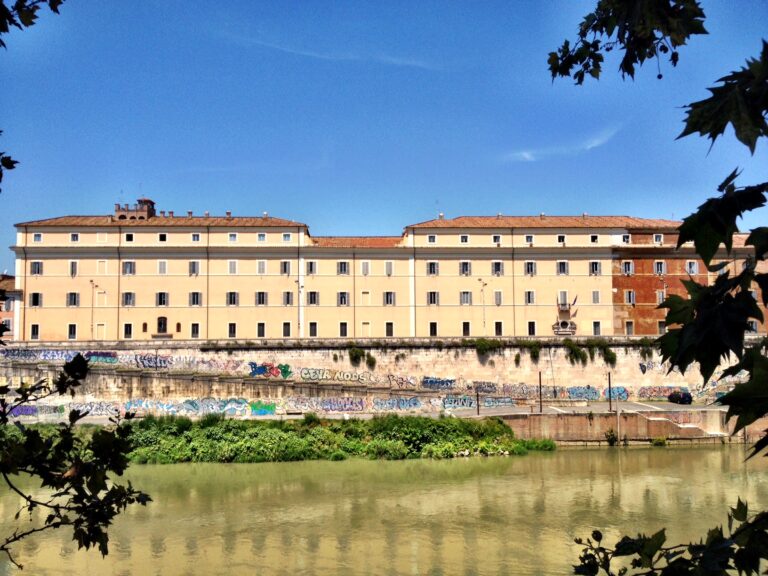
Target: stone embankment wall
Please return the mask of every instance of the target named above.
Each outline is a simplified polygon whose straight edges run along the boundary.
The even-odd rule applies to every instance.
[[[739,377],[702,386],[697,370],[692,369],[684,375],[668,369],[657,357],[643,358],[638,349],[616,346],[617,366],[610,367],[597,355],[585,365],[569,363],[566,349],[555,345],[543,347],[537,362],[525,348],[507,348],[481,358],[473,348],[452,348],[449,342],[441,349],[410,345],[397,348],[367,348],[376,363],[352,365],[346,348],[330,347],[305,348],[252,346],[239,348],[196,343],[101,343],[80,348],[70,345],[10,345],[0,349],[0,374],[15,381],[55,376],[61,364],[80,353],[90,360],[92,371],[71,404],[90,409],[93,416],[129,410],[141,413],[198,415],[218,411],[232,416],[251,417],[296,413],[429,412],[461,408],[494,408],[538,402],[540,374],[543,398],[548,401],[596,401],[608,398],[608,373],[612,378],[612,398],[641,401],[663,400],[674,390],[690,390],[696,398],[711,398],[716,388],[731,385]],[[38,408],[38,413],[66,410],[62,404]]]

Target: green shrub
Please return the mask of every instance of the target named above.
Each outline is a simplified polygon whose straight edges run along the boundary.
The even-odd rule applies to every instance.
[[[216,426],[225,420],[225,417],[223,413],[210,413],[203,416],[198,422],[198,426],[201,428],[206,428]]]
[[[566,350],[566,356],[570,363],[573,365],[580,363],[584,366],[586,366],[588,359],[588,355],[586,351],[579,346],[572,340],[566,337],[563,341],[563,345]]]
[[[480,338],[473,341],[468,341],[469,345],[474,347],[478,356],[483,357],[490,353],[496,353],[498,350],[503,348],[503,342],[496,340],[491,340],[484,338]]]
[[[349,457],[348,456],[345,452],[341,450],[338,450],[334,452],[329,456],[329,460],[334,461],[341,461],[345,460]]]
[[[369,442],[365,449],[365,454],[372,459],[381,459],[394,460],[405,459],[409,453],[407,446],[402,441],[398,440],[374,439]]]
[[[519,352],[517,352],[514,357],[514,362],[516,367],[519,367],[521,362],[521,356]]]
[[[321,423],[320,418],[314,413],[305,413],[303,417],[303,425],[310,428],[315,426],[319,426]]]
[[[651,441],[651,445],[655,447],[665,447],[667,444],[667,438],[665,437],[656,437],[658,438],[653,438]]]
[[[610,446],[615,446],[619,443],[619,439],[615,431],[611,428],[604,433],[606,440]]]
[[[458,451],[457,447],[452,442],[439,442],[425,445],[421,452],[421,458],[442,459],[447,459],[454,458]]]
[[[365,359],[366,361],[366,365],[369,370],[374,370],[376,366],[376,358],[372,355],[370,353],[366,353]]]
[[[361,361],[365,358],[365,351],[361,349],[354,346],[351,346],[348,350],[349,359],[351,364],[356,367],[360,365]]]

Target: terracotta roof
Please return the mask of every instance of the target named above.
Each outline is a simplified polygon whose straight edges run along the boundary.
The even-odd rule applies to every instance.
[[[40,220],[19,223],[15,226],[46,226],[53,227],[62,226],[71,227],[75,226],[84,227],[197,227],[205,226],[220,227],[306,227],[306,224],[284,219],[272,217],[239,217],[213,216],[209,217],[201,216],[163,216],[157,215],[145,220],[119,220],[110,215],[103,216],[66,216]]]
[[[15,277],[8,275],[0,275],[0,290],[10,291],[15,290]]]
[[[505,216],[462,216],[451,219],[435,219],[407,226],[407,228],[613,228],[634,229],[649,228],[670,229],[677,228],[682,222],[672,220],[650,219],[622,216]]]
[[[332,248],[386,248],[401,247],[402,237],[398,236],[364,237],[338,236],[332,237],[314,237],[312,240],[314,246]]]

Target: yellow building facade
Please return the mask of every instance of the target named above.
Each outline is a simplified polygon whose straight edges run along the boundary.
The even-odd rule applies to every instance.
[[[23,293],[15,340],[82,341],[225,339],[249,340],[290,338],[527,337],[562,335],[623,335],[623,326],[614,326],[615,270],[619,251],[633,245],[633,238],[662,237],[653,257],[673,257],[678,222],[625,217],[565,216],[443,218],[407,226],[400,237],[312,237],[306,224],[269,216],[251,217],[158,213],[152,200],[141,198],[135,206],[116,205],[113,214],[101,216],[68,216],[17,224],[16,288]]]

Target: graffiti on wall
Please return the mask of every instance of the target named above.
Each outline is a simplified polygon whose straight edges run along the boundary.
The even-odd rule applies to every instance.
[[[637,394],[638,399],[649,400],[667,400],[668,396],[673,392],[689,393],[689,390],[687,386],[643,386],[638,389]]]
[[[390,387],[397,388],[415,388],[417,384],[417,379],[413,377],[407,376],[403,376],[391,374],[388,375],[389,383]]]
[[[372,405],[373,410],[378,412],[383,411],[400,411],[417,410],[422,407],[422,401],[417,397],[392,397],[388,398],[373,398]]]
[[[422,378],[421,386],[426,389],[435,390],[442,390],[453,389],[456,383],[456,379],[446,379],[427,376]]]
[[[575,386],[566,388],[568,399],[575,400],[598,400],[600,396],[599,390],[588,385],[589,386]]]
[[[276,365],[272,363],[263,363],[249,362],[250,370],[250,376],[254,377],[279,378],[287,379],[293,374],[289,364],[280,364]]]
[[[610,393],[607,388],[603,390],[603,396],[607,401],[609,398],[613,400],[627,401],[629,398],[629,391],[623,386],[615,386],[611,388]]]
[[[476,408],[476,400],[472,396],[464,395],[449,395],[444,398],[442,403],[444,408],[447,409]]]
[[[514,399],[510,397],[484,397],[482,405],[486,408],[494,408],[511,407],[515,405]]]
[[[287,397],[284,402],[286,412],[298,412],[302,413],[311,412],[363,412],[366,407],[365,398],[355,397]]]
[[[497,391],[497,386],[494,382],[480,381],[474,381],[472,384],[472,388],[477,392],[483,394],[495,394]]]
[[[349,371],[335,370],[320,368],[303,368],[298,372],[301,379],[307,381],[326,381],[351,382],[363,384],[378,382],[376,375],[367,371],[355,372],[357,371]]]

